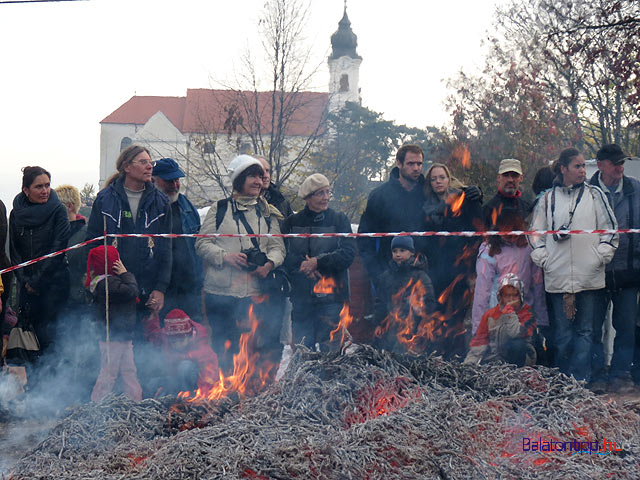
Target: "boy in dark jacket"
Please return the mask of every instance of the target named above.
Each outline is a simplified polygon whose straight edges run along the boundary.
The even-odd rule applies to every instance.
[[[101,361],[101,368],[91,395],[92,402],[99,402],[112,391],[117,377],[121,376],[124,394],[133,400],[138,401],[142,400],[142,391],[138,380],[136,367],[134,361],[132,337],[136,319],[136,308],[138,293],[138,288],[135,277],[124,266],[115,247],[106,246],[107,261],[105,261],[105,247],[101,246],[91,249],[88,257],[86,285],[91,290],[96,308],[96,318],[106,322],[107,291],[108,292],[109,324],[106,328],[108,335],[108,341],[100,341]],[[105,273],[105,263],[108,265]]]
[[[374,319],[377,326],[375,330],[375,343],[378,347],[393,351],[415,350],[417,344],[413,343],[420,323],[429,321],[430,316],[436,311],[436,302],[432,282],[427,272],[427,263],[422,255],[416,255],[414,243],[412,237],[394,237],[391,243],[392,258],[386,271],[381,275],[378,285],[378,296],[376,297]]]

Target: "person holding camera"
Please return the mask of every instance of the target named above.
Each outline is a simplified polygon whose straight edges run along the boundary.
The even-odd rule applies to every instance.
[[[337,346],[330,343],[330,332],[336,328],[339,322],[339,315],[344,303],[349,301],[349,284],[348,269],[355,258],[356,248],[355,238],[330,237],[326,238],[288,238],[288,247],[284,267],[291,281],[292,286],[291,299],[293,305],[292,318],[293,343],[325,351]],[[314,173],[305,179],[299,189],[298,196],[304,200],[306,204],[303,210],[287,218],[282,227],[283,233],[352,233],[350,222],[346,215],[329,208],[331,196],[330,184],[327,178],[319,173]]]
[[[545,273],[545,289],[550,298],[552,326],[556,351],[555,364],[562,372],[581,380],[589,381],[591,377],[591,354],[594,317],[604,299],[605,275],[605,265],[611,261],[618,245],[618,234],[608,233],[569,234],[561,230],[617,229],[617,221],[602,190],[596,186],[585,183],[586,175],[585,159],[581,153],[573,147],[562,151],[554,166],[555,180],[552,188],[541,197],[535,208],[530,230],[540,231],[553,230],[559,233],[544,235],[531,235],[529,239],[532,249],[531,258]]]
[[[204,261],[204,278],[205,306],[212,333],[212,346],[218,355],[220,368],[227,375],[233,367],[233,355],[237,353],[241,334],[251,328],[248,315],[251,304],[260,322],[254,344],[259,354],[268,353],[270,357],[277,358],[281,349],[279,338],[282,319],[270,314],[264,294],[266,283],[273,269],[282,264],[285,254],[283,238],[265,237],[217,237],[213,238],[199,238],[196,242],[196,252]],[[248,155],[240,155],[233,159],[228,168],[233,190],[231,197],[220,200],[209,209],[201,230],[201,234],[221,233],[232,234],[280,234],[279,221],[281,215],[276,208],[271,206],[260,196],[264,171],[260,161]]]

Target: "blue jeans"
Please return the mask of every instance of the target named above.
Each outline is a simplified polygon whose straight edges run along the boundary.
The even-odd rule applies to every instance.
[[[566,317],[563,306],[563,293],[549,293],[553,312],[555,344],[555,366],[559,367],[562,372],[568,375],[573,375],[576,380],[584,380],[589,381],[591,376],[591,359],[594,318],[602,309],[604,289],[579,292],[575,294],[576,312],[574,320],[570,320]]]

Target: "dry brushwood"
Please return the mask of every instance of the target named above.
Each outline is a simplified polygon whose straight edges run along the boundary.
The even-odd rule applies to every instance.
[[[355,344],[343,353],[321,354],[301,349],[296,352],[284,377],[256,397],[204,405],[187,404],[174,399],[146,400],[137,404],[120,397],[112,397],[102,404],[83,406],[61,422],[40,445],[16,465],[11,479],[218,479],[334,479],[603,478],[637,478],[640,467],[640,416],[613,403],[604,403],[578,383],[554,370],[541,367],[523,368],[500,364],[473,366],[447,362],[437,357],[394,356]],[[561,441],[581,440],[622,442],[622,451],[605,455],[581,453],[523,451],[523,438],[535,440],[539,437]]]

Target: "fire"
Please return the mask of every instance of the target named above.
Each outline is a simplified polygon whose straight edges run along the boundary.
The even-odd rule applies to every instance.
[[[177,398],[191,402],[200,402],[217,400],[230,394],[236,392],[241,395],[246,394],[250,385],[250,381],[256,371],[256,366],[257,354],[250,352],[250,346],[255,336],[259,323],[254,311],[254,305],[249,306],[248,316],[250,325],[250,331],[242,334],[239,343],[239,352],[233,356],[233,362],[234,366],[232,375],[225,376],[222,371],[218,371],[218,377],[217,381],[212,381],[210,385],[199,385],[199,388],[194,392],[180,392]],[[259,382],[262,385],[267,382],[261,372],[258,372]],[[208,376],[208,380],[213,380],[214,373],[210,372]]]
[[[314,285],[313,293],[318,294],[324,294],[328,295],[334,293],[336,286],[335,280],[330,277],[323,277]]]
[[[494,227],[497,223],[497,220],[501,212],[502,208],[502,204],[500,204],[497,209],[495,208],[493,209],[491,213],[492,224]]]
[[[457,195],[452,195],[447,198],[446,203],[450,205],[451,212],[453,213],[453,217],[457,217],[461,215],[462,211],[461,209],[464,202],[465,196],[464,191]]]
[[[353,318],[350,312],[348,303],[345,302],[342,309],[340,313],[340,320],[338,325],[335,329],[330,332],[330,341],[333,342],[335,337],[338,332],[341,332],[341,336],[340,345],[344,344],[346,336],[347,336],[348,328],[351,324],[353,322]]]
[[[453,152],[452,156],[460,160],[462,167],[466,169],[469,169],[471,165],[470,158],[471,154],[469,149],[467,145],[458,145]]]

